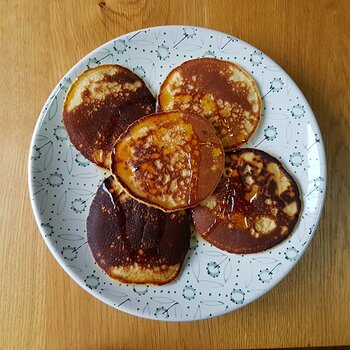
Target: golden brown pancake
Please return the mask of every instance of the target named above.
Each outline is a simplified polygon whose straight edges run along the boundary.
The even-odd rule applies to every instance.
[[[271,248],[288,237],[293,230],[298,220],[301,209],[301,201],[297,184],[291,175],[287,172],[279,161],[265,152],[247,148],[226,154],[225,168],[223,176],[215,192],[199,205],[192,209],[192,218],[196,232],[203,236],[208,242],[221,249],[229,252],[242,254],[259,252]]]
[[[147,116],[134,122],[118,139],[113,150],[112,161],[112,172],[122,186],[132,197],[145,203],[159,208],[165,211],[174,211],[194,206],[200,202],[213,192],[221,177],[224,165],[224,153],[221,143],[212,126],[206,119],[198,115],[180,112],[165,112]]]
[[[166,213],[155,208],[149,207],[132,199],[123,191],[114,179],[110,176],[100,187],[91,205],[87,223],[87,233],[88,243],[95,259],[99,266],[112,278],[125,283],[146,284],[154,284],[159,285],[171,282],[178,274],[181,269],[182,264],[189,247],[190,233],[189,215],[184,211],[173,213]]]
[[[251,76],[241,68],[233,63],[212,58],[200,58],[187,61],[170,72],[162,84],[159,93],[157,110],[164,111],[177,110],[200,114],[205,117],[211,122],[223,144],[225,151],[232,150],[249,139],[256,129],[260,119],[261,109],[261,99],[255,82]]]
[[[63,112],[63,121],[71,142],[87,159],[104,168],[110,169],[110,159],[112,147],[119,136],[132,122],[143,116],[154,112],[155,106],[155,99],[142,80],[127,68],[116,65],[102,65],[86,71],[77,78],[70,87],[65,100]]]

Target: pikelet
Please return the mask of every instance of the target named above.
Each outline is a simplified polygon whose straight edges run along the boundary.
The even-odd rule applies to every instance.
[[[82,154],[85,158],[106,169],[110,169],[110,159],[112,147],[119,136],[132,122],[143,116],[155,112],[155,99],[143,81],[135,74],[127,68],[117,65],[102,65],[90,69],[81,74],[72,84],[65,99],[63,111],[63,121],[71,142]]]
[[[260,95],[254,79],[240,67],[231,62],[210,58],[200,58],[187,61],[172,70],[161,85],[158,100],[157,111],[179,110],[199,114],[206,117],[211,122],[223,144],[225,151],[232,150],[249,139],[256,129],[260,119],[262,105]]]
[[[91,205],[89,215],[87,219],[87,237],[89,246],[94,257],[99,266],[112,278],[125,283],[142,284],[153,284],[160,285],[171,282],[178,274],[181,269],[182,264],[189,247],[190,233],[190,222],[188,214],[184,211],[179,211],[175,213],[166,213],[158,209],[147,206],[134,200],[124,192],[113,178],[109,176],[99,188]]]
[[[293,230],[298,220],[301,209],[301,202],[298,187],[292,176],[287,172],[279,161],[265,152],[254,149],[241,149],[226,154],[226,162],[223,176],[215,192],[199,205],[192,209],[192,218],[196,232],[203,236],[208,242],[221,249],[229,252],[242,254],[259,252],[271,248],[288,237]]]
[[[220,180],[224,166],[224,149],[211,124],[204,118],[195,114],[174,111],[154,114],[142,118],[133,123],[118,139],[113,149],[111,170],[121,185],[129,195],[144,203],[166,211],[174,211],[195,206],[212,193]]]

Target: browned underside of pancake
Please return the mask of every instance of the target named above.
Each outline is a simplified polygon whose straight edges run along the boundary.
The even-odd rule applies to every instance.
[[[133,197],[147,204],[168,212],[195,206],[214,191],[221,177],[224,163],[224,151],[212,125],[204,118],[198,115],[175,111],[177,112],[165,112],[149,115],[133,123],[118,139],[113,150],[111,171],[125,190]]]
[[[178,110],[199,114],[207,118],[213,125],[226,151],[231,150],[243,143],[248,141],[256,129],[260,120],[261,108],[261,98],[255,82],[251,76],[240,67],[231,62],[210,58],[200,58],[187,61],[172,70],[161,85],[157,103],[157,111]],[[169,88],[175,96],[169,94]]]
[[[293,230],[298,220],[301,209],[301,201],[297,184],[290,174],[286,171],[279,161],[265,152],[253,149],[242,149],[226,154],[226,165],[223,177],[213,195],[192,210],[192,217],[196,231],[214,246],[232,253],[254,253],[271,248],[288,237]]]
[[[88,244],[97,263],[110,277],[126,283],[146,283],[159,285],[170,282],[178,275],[189,246],[190,232],[189,215],[184,211],[173,213],[165,213],[155,208],[149,207],[132,199],[116,184],[111,176],[100,187],[91,205],[87,223],[87,232]]]
[[[155,108],[155,100],[153,96],[142,80],[135,74],[125,67],[118,66],[118,72],[113,75],[106,75],[100,84],[117,83],[122,84],[132,84],[139,80],[141,87],[135,91],[131,91],[123,88],[117,93],[106,93],[105,99],[96,100],[87,89],[82,94],[83,102],[70,111],[67,110],[66,104],[63,112],[63,121],[71,142],[82,154],[87,159],[102,167],[109,169],[110,165],[110,156],[112,148],[116,140],[123,131],[133,122],[143,116],[154,112]],[[88,71],[82,74],[88,74]],[[67,98],[70,97],[68,92]]]

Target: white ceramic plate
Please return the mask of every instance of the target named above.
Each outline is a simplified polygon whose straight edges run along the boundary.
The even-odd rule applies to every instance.
[[[172,321],[184,321],[208,318],[233,311],[251,302],[270,290],[290,272],[305,251],[315,231],[323,206],[326,182],[326,160],[320,131],[312,111],[301,91],[283,69],[266,55],[250,45],[230,35],[202,28],[175,26],[165,26],[146,29],[127,34],[105,44],[88,55],[75,65],[63,78],[50,95],[41,113],[34,131],[29,158],[29,188],[35,218],[46,244],[64,270],[82,287],[98,299],[122,311],[148,318]],[[191,240],[191,247],[185,259],[183,269],[178,278],[172,283],[161,287],[125,285],[111,280],[96,264],[86,243],[86,220],[91,202],[95,192],[107,174],[85,159],[71,144],[62,123],[62,107],[66,92],[72,81],[86,69],[100,64],[115,63],[129,68],[143,78],[154,94],[171,68],[189,59],[199,57],[214,57],[231,61],[240,65],[254,77],[260,89],[264,106],[262,120],[259,128],[247,145],[261,149],[280,159],[297,180],[301,189],[303,205],[301,219],[289,239],[271,249],[258,254],[240,255],[226,253],[193,236]]]

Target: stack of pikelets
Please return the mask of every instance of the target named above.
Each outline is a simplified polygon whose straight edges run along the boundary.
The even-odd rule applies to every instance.
[[[85,71],[72,85],[65,100],[63,120],[71,141],[86,158],[113,173],[99,188],[91,205],[87,223],[87,237],[93,256],[101,268],[114,279],[129,283],[148,283],[160,285],[170,282],[178,275],[189,246],[191,221],[196,232],[216,247],[232,253],[255,253],[272,247],[289,236],[297,222],[301,208],[299,192],[295,181],[278,160],[260,150],[237,148],[249,139],[258,126],[261,112],[261,99],[255,82],[245,71],[233,63],[214,59],[202,58],[185,62],[171,71],[161,86],[157,103],[143,81],[127,68],[116,65],[104,65]]]

